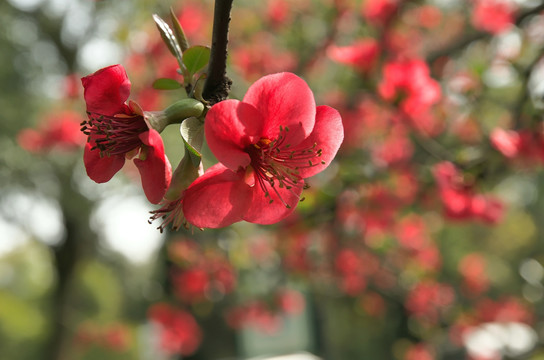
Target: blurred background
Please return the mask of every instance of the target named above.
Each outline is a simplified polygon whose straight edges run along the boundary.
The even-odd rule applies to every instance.
[[[234,0],[230,35],[228,73],[233,81],[231,97],[241,99],[252,82],[267,74],[288,70],[304,78],[313,90],[318,105],[327,104],[342,112],[346,138],[335,161],[327,170],[308,180],[310,186],[295,213],[279,224],[264,227],[242,222],[220,230],[157,230],[162,220],[147,223],[155,207],[144,199],[136,168],[130,163],[107,184],[96,184],[87,177],[82,159],[85,138],[79,130],[86,115],[80,78],[110,64],[123,63],[132,82],[131,98],[147,110],[159,110],[185,95],[183,89],[157,90],[152,87],[157,78],[181,79],[174,59],[163,44],[151,16],[155,13],[167,20],[171,6],[192,45],[210,45],[214,1],[10,0],[0,2],[0,246],[0,359],[30,360],[115,359],[379,359],[412,360],[455,359],[544,359],[544,188],[543,83],[544,7],[542,1],[472,0]],[[177,125],[162,132],[168,157],[174,168],[185,153]],[[204,167],[214,164],[213,155],[204,148]]]

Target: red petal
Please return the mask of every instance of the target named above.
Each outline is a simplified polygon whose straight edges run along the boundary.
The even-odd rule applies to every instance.
[[[185,192],[183,203],[183,207],[184,215],[188,222],[197,227],[204,228],[220,228],[242,220],[242,216],[245,212],[251,199],[251,188],[244,183],[244,172],[234,173],[220,163],[218,163],[210,168],[200,177],[193,182]]]
[[[293,145],[297,144],[307,137],[311,133],[315,123],[316,106],[312,91],[308,86],[304,80],[291,73],[279,73],[263,77],[253,84],[248,90],[243,100],[244,103],[252,104],[262,115],[264,119],[263,130],[264,137],[272,140],[278,137],[280,125],[281,126],[290,128],[288,134],[286,141]]]
[[[344,138],[344,131],[340,114],[333,108],[326,106],[318,106],[317,110],[315,126],[309,137],[300,144],[296,146],[293,150],[309,148],[315,143],[317,143],[316,149],[322,149],[322,156],[316,158],[317,165],[306,168],[300,168],[300,175],[305,178],[315,175],[325,169],[331,162],[334,158]],[[320,163],[323,160],[324,164]]]
[[[97,183],[103,183],[109,181],[123,166],[125,161],[125,157],[121,155],[117,155],[109,157],[108,156],[100,157],[100,153],[98,149],[91,150],[94,144],[86,143],[84,153],[84,162],[88,176]]]
[[[262,134],[262,130],[263,120],[261,115],[253,106],[241,102],[237,100],[227,100],[215,104],[206,115],[205,128],[205,134],[208,145],[213,153],[220,162],[233,171],[237,171],[241,167],[246,167],[250,162],[250,158],[245,148],[254,143],[258,142]]]
[[[118,114],[127,112],[125,102],[129,98],[131,85],[123,65],[111,65],[81,79],[84,89],[84,96],[87,106],[87,111],[104,115],[111,116]]]
[[[165,154],[163,142],[159,134],[156,130],[151,129],[148,131],[140,134],[139,137],[146,146],[147,155],[145,160],[133,159],[140,173],[142,184],[146,197],[151,203],[156,204],[161,201],[169,186],[172,176],[172,168]]]
[[[252,188],[252,199],[249,207],[243,216],[243,220],[254,223],[266,225],[276,223],[283,219],[292,213],[298,203],[302,189],[293,187],[289,190],[276,187],[278,195],[274,190],[268,183],[265,183],[266,190],[269,194],[269,196],[265,198],[265,193],[258,183]],[[291,207],[287,208],[286,204],[287,204]],[[269,202],[273,199],[272,203]]]

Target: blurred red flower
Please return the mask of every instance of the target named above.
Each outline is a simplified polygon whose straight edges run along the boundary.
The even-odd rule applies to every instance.
[[[514,16],[516,9],[513,3],[507,0],[476,0],[474,6],[472,16],[472,22],[475,28],[494,34],[498,34],[507,30],[514,24]]]
[[[197,350],[202,340],[202,333],[200,328],[191,314],[182,310],[165,303],[157,303],[150,307],[148,314],[149,319],[160,327],[160,345],[163,351],[169,354],[191,355]]]
[[[380,48],[378,42],[372,38],[362,39],[349,46],[340,46],[332,45],[327,48],[327,53],[330,58],[335,61],[342,64],[348,65],[363,73],[370,71],[374,66],[379,55]]]
[[[46,116],[40,123],[37,129],[24,129],[20,131],[17,137],[18,144],[24,149],[30,152],[37,153],[47,152],[53,150],[58,150],[67,151],[76,150],[85,144],[85,139],[83,135],[80,131],[80,125],[83,119],[79,113],[68,111],[63,111],[56,113],[52,113]]]
[[[470,184],[465,181],[453,163],[449,162],[442,162],[435,165],[433,169],[433,173],[437,183],[440,195],[444,208],[445,216],[451,219],[464,220],[477,219],[489,224],[494,224],[498,222],[502,219],[504,212],[504,205],[498,198],[488,195],[477,194],[474,189],[474,184]]]
[[[375,25],[379,25],[383,26],[389,21],[396,12],[398,7],[398,0],[367,0],[363,2],[362,13],[363,17],[369,22]]]
[[[378,88],[380,95],[386,100],[393,101],[401,97],[400,107],[403,112],[411,117],[417,116],[428,111],[430,107],[438,102],[441,98],[441,89],[439,83],[430,77],[430,73],[428,65],[424,61],[417,59],[400,60],[389,62],[384,66],[383,74],[383,78]]]

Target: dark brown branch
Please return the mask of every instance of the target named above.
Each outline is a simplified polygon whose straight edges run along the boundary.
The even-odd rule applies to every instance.
[[[228,33],[230,18],[230,13],[233,0],[216,0],[215,2],[211,52],[207,76],[207,80],[203,92],[203,98],[213,104],[225,100],[228,96],[232,81],[226,75],[227,46],[228,42]]]

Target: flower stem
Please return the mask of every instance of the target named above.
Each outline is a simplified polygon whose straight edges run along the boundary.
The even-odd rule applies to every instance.
[[[204,99],[210,102],[212,105],[226,99],[230,90],[230,86],[232,82],[226,75],[226,65],[227,53],[228,33],[230,18],[230,13],[232,6],[233,0],[215,0],[211,53],[206,83],[204,88],[203,95]]]

